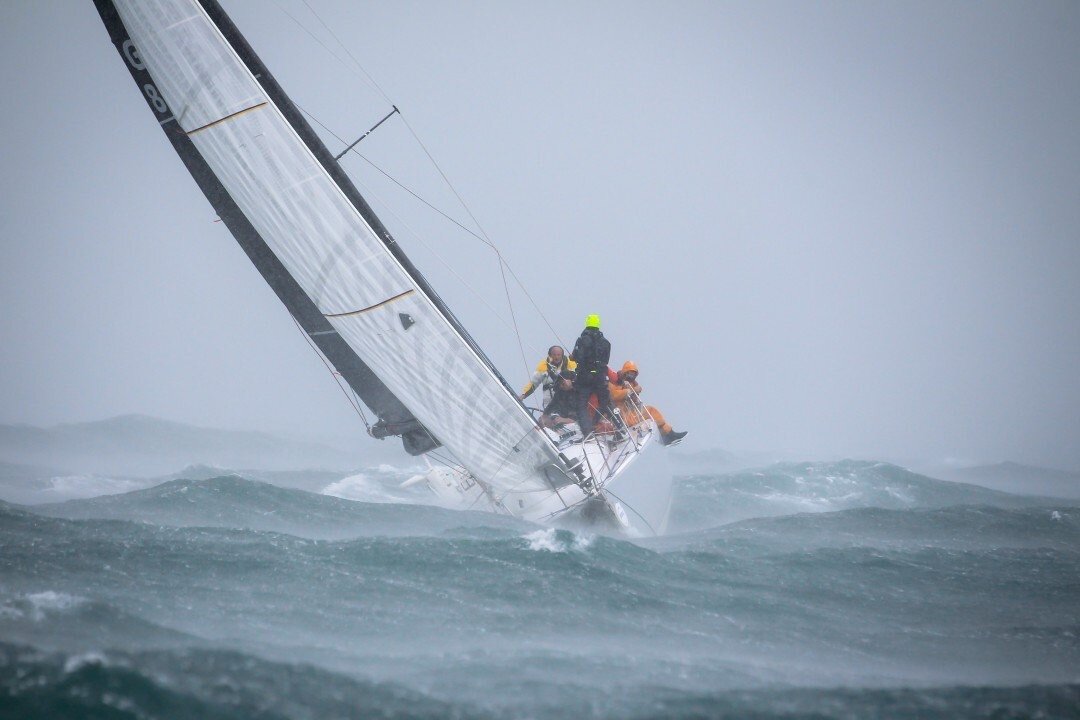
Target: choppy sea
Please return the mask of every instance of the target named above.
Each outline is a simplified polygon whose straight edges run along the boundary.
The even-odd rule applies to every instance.
[[[680,477],[674,484],[663,535],[630,537],[538,526],[498,516],[437,508],[398,484],[409,472],[384,466],[346,477],[292,477],[288,488],[256,478],[199,472],[126,493],[29,506],[0,503],[0,718],[1080,718],[1080,509],[1075,501],[1013,495],[924,477],[889,464],[847,461],[777,465],[757,470]]]

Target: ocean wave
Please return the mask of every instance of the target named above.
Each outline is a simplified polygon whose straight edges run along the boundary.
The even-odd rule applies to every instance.
[[[590,717],[599,720],[610,718],[761,718],[916,718],[934,720],[995,717],[1060,719],[1073,718],[1080,699],[1080,684],[1056,684],[992,687],[969,685],[899,687],[886,685],[843,688],[770,685],[741,689],[717,688],[695,691],[677,685],[627,685],[613,690],[587,673],[557,688],[521,681],[515,698],[486,704],[440,698],[440,688],[427,691],[410,689],[400,684],[368,681],[306,665],[270,661],[244,653],[207,650],[61,654],[0,642],[0,692],[7,715],[27,720],[61,717],[152,717],[164,720],[198,717],[213,720],[307,718],[428,718],[485,719]],[[497,683],[507,669],[478,683],[490,695],[502,696]]]
[[[866,508],[748,519],[709,529],[644,540],[642,544],[660,549],[694,549],[747,555],[792,552],[825,547],[869,547],[902,550],[915,550],[930,547],[963,549],[998,548],[1053,548],[1069,552],[1080,548],[1080,508],[1069,506],[1007,509],[987,506],[957,506],[942,508],[917,508],[902,510]]]
[[[315,539],[341,539],[366,536],[434,535],[464,526],[510,527],[525,525],[515,519],[488,513],[456,512],[427,505],[392,503],[389,495],[383,493],[379,502],[364,502],[274,485],[233,475],[199,480],[179,479],[130,493],[33,507],[38,514],[71,519],[113,519],[179,527],[218,527],[282,533]]]
[[[675,483],[668,526],[672,532],[692,531],[758,517],[770,517],[812,512],[831,512],[862,507],[873,507],[889,509],[934,508],[962,505],[982,505],[1009,508],[1046,504],[1048,499],[1019,496],[970,485],[926,477],[888,463],[847,460],[833,463],[781,463],[762,469],[741,471],[717,475],[700,475],[681,478]]]
[[[289,718],[479,718],[485,715],[463,704],[451,705],[396,685],[366,682],[307,666],[272,662],[234,652],[206,650],[90,653],[66,655],[0,642],[0,691],[6,716],[27,719],[63,717],[106,717],[201,718],[221,720],[258,717],[270,720]]]
[[[321,490],[322,494],[349,500],[376,503],[412,503],[427,497],[420,498],[400,487],[399,471],[389,466],[382,466],[387,469],[382,478],[377,478],[365,473],[355,473],[329,484]],[[390,475],[392,479],[391,483],[386,482],[386,475]],[[431,501],[424,504],[432,504],[435,496],[431,495]]]
[[[553,528],[544,528],[526,535],[522,538],[528,541],[530,550],[560,553],[575,551],[585,551],[594,543],[595,536],[584,534],[575,534],[565,530],[557,530]]]
[[[150,484],[147,480],[135,478],[123,478],[93,475],[63,475],[50,478],[48,486],[41,494],[36,502],[53,502],[74,499],[86,498],[124,493],[143,488]]]
[[[31,622],[38,623],[45,621],[49,615],[60,613],[82,606],[88,601],[85,597],[50,590],[36,593],[30,593],[5,601],[0,607],[0,617],[8,620],[26,618]]]
[[[221,663],[239,692],[261,692],[263,672],[284,681],[268,666],[248,677],[244,659],[303,661],[371,683],[391,681],[449,714],[479,712],[500,716],[633,716],[638,706],[691,715],[693,707],[723,708],[734,697],[717,693],[789,684],[830,685],[1072,683],[1080,666],[1080,511],[1067,504],[1045,507],[864,508],[755,519],[671,537],[637,541],[548,528],[483,513],[460,513],[419,505],[359,503],[233,477],[171,483],[130,494],[27,511],[0,506],[0,605],[20,612],[0,611],[0,638],[72,654],[157,652],[165,670],[179,676],[191,658]],[[280,530],[318,525],[361,533],[328,540]],[[243,651],[235,666],[221,655],[193,655],[179,648],[213,646]],[[148,693],[189,692],[175,684],[153,684]],[[30,596],[38,597],[44,620],[33,621]],[[104,672],[90,663],[78,672]]]

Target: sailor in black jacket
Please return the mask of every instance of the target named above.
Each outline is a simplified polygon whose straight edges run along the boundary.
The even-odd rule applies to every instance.
[[[600,330],[600,319],[598,315],[592,314],[587,316],[585,323],[586,327],[577,341],[569,359],[576,361],[577,377],[574,384],[577,395],[577,411],[579,425],[583,436],[587,437],[594,429],[593,417],[588,407],[589,397],[595,392],[598,401],[597,411],[604,416],[611,417],[611,405],[608,385],[607,368],[610,357],[611,346]]]

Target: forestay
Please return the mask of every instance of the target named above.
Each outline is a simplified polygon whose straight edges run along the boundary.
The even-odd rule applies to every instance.
[[[545,492],[567,482],[558,453],[520,402],[404,255],[342,172],[325,161],[329,154],[270,77],[260,77],[262,66],[216,3],[191,0],[114,0],[115,7],[133,45],[124,52],[127,62],[143,65],[154,82],[142,88],[152,106],[190,140],[226,192],[283,267],[332,328],[412,414],[494,495]]]

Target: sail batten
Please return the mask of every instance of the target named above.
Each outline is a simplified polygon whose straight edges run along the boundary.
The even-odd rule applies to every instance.
[[[244,246],[250,257],[268,254],[257,266],[270,283],[304,298],[287,306],[301,309],[301,325],[315,343],[338,353],[330,362],[348,361],[337,341],[371,374],[405,414],[385,398],[376,398],[389,413],[378,413],[388,428],[421,425],[452,452],[465,468],[497,494],[550,491],[549,468],[561,467],[558,453],[489,360],[410,261],[218,5],[210,0],[96,0],[100,10],[113,8],[126,35],[117,45],[131,66],[142,65],[153,82],[142,87],[152,108],[167,120],[170,106],[192,152],[188,169],[212,174],[212,182],[200,184],[217,208],[214,195],[227,195],[230,231],[253,234],[262,241]]]

